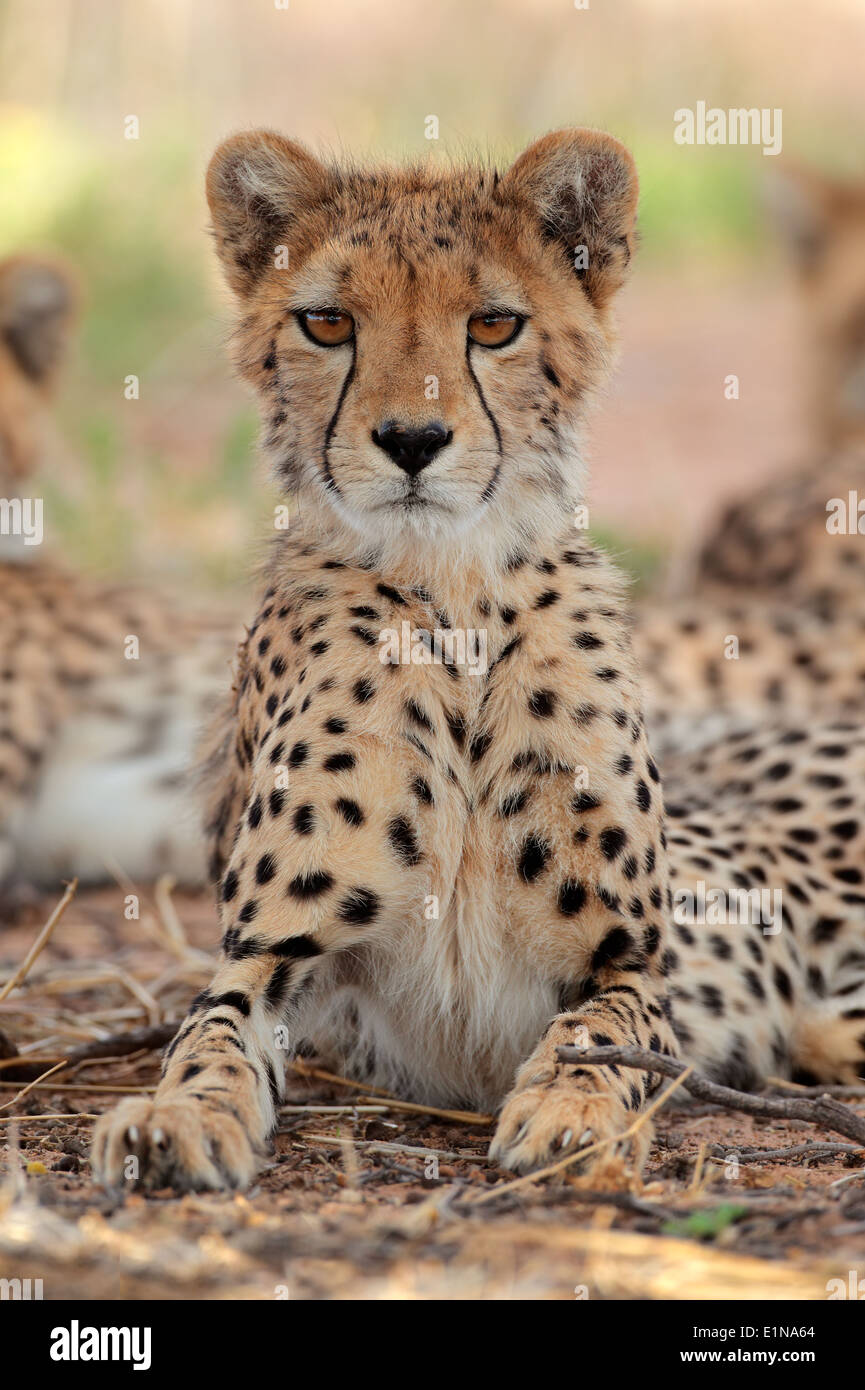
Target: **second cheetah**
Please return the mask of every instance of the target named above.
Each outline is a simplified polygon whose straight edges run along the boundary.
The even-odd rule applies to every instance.
[[[23,254],[0,262],[0,917],[14,916],[43,889],[75,876],[85,882],[101,882],[119,872],[138,882],[171,873],[187,884],[205,879],[206,850],[188,785],[199,729],[220,701],[240,626],[229,618],[194,613],[138,587],[95,581],[52,558],[52,518],[45,514],[45,537],[35,527],[39,471],[52,455],[48,410],[74,319],[75,283],[63,265]]]

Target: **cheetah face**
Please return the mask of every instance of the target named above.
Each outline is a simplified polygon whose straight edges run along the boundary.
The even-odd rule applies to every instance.
[[[44,407],[66,349],[69,330],[74,313],[74,287],[68,272],[61,266],[29,256],[16,256],[0,262],[0,497],[19,497],[27,485],[25,480],[39,464],[43,448]]]
[[[794,254],[800,281],[811,355],[809,381],[812,397],[812,413],[823,440],[832,446],[865,442],[865,184],[838,181],[814,170],[791,167],[774,175],[771,191],[775,214]]]
[[[243,309],[236,337],[236,360],[261,397],[267,447],[279,477],[302,502],[372,541],[402,536],[417,546],[462,533],[508,533],[508,522],[561,511],[573,505],[581,483],[577,437],[588,397],[606,372],[612,339],[608,303],[625,275],[633,234],[637,186],[632,161],[618,142],[592,131],[564,131],[537,142],[502,176],[489,169],[349,171],[325,167],[300,147],[266,131],[233,138],[216,152],[208,174],[208,192],[220,257]]]

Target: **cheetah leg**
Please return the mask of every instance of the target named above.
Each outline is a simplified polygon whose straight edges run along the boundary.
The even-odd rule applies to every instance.
[[[557,1015],[529,1059],[521,1067],[513,1089],[503,1107],[489,1156],[518,1174],[540,1168],[569,1153],[621,1135],[661,1082],[661,1077],[616,1066],[581,1066],[559,1061],[555,1050],[560,1046],[638,1046],[675,1056],[676,1042],[660,1001],[647,988],[643,975],[618,975],[616,979],[598,979],[599,989],[578,1011]],[[636,1135],[634,1156],[638,1169],[646,1161],[651,1135],[650,1125],[644,1125]]]
[[[18,863],[16,826],[38,783],[44,761],[55,737],[57,725],[56,701],[51,691],[51,680],[43,668],[44,663],[37,658],[34,671],[17,671],[0,714],[0,921],[13,921],[21,908],[35,899]],[[0,639],[0,660],[12,664],[12,654],[6,652],[4,643]],[[0,608],[0,621],[5,616]]]
[[[846,979],[842,976],[835,993],[826,997],[810,999],[803,1007],[794,1024],[791,1048],[793,1066],[800,1080],[855,1085],[865,1077],[865,984],[860,965],[858,979],[855,972],[848,970]]]
[[[293,1038],[294,1005],[302,990],[310,986],[316,967],[334,951],[360,943],[360,932],[344,929],[312,936],[302,932],[275,940],[258,956],[223,963],[207,990],[197,1000],[166,1056],[161,1082],[152,1101],[130,1100],[102,1118],[94,1134],[92,1161],[95,1175],[106,1187],[119,1187],[125,1178],[134,1186],[150,1189],[172,1186],[176,1191],[248,1187],[268,1153],[283,1090],[287,1041]],[[251,934],[237,942],[238,954],[252,944]]]
[[[282,1091],[286,1048],[297,1044],[293,1026],[299,996],[312,986],[314,974],[337,952],[349,951],[400,929],[408,912],[423,904],[435,814],[421,799],[409,810],[403,789],[418,769],[392,756],[385,766],[396,790],[364,814],[353,800],[335,795],[344,789],[335,775],[326,780],[328,801],[323,807],[321,773],[295,768],[292,815],[263,775],[251,793],[221,888],[224,960],[209,988],[199,997],[165,1059],[163,1077],[153,1100],[130,1100],[102,1118],[94,1133],[92,1160],[95,1175],[106,1186],[117,1187],[125,1180],[147,1189],[169,1186],[182,1190],[248,1187],[266,1154]]]
[[[124,1182],[149,1189],[172,1186],[179,1191],[247,1187],[267,1154],[282,1088],[283,1060],[277,1045],[275,980],[286,983],[296,963],[301,967],[294,974],[294,986],[300,987],[303,961],[268,956],[243,962],[226,962],[217,972],[209,988],[198,999],[166,1054],[161,1082],[152,1100],[131,1099],[101,1118],[94,1135],[92,1161],[95,1177],[108,1187],[119,1187]]]

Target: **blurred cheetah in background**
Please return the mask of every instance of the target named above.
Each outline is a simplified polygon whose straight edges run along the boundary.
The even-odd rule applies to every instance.
[[[211,715],[223,690],[238,630],[228,620],[188,614],[165,600],[127,586],[100,584],[46,559],[34,523],[38,469],[52,446],[47,412],[74,318],[75,290],[68,271],[51,261],[23,255],[0,263],[0,898],[6,915],[26,901],[31,885],[56,888],[65,877],[104,882],[118,871],[137,881],[169,873],[188,883],[203,881],[205,864],[204,846],[187,774],[201,723]],[[138,641],[138,659],[127,659],[130,636]]]
[[[813,170],[790,168],[775,173],[770,182],[772,208],[781,234],[792,254],[807,345],[805,389],[814,438],[806,458],[725,505],[690,562],[683,565],[678,598],[641,604],[636,641],[641,665],[648,678],[648,714],[659,752],[704,739],[709,729],[718,732],[742,718],[824,717],[837,710],[851,716],[865,706],[865,260],[865,185],[835,180]],[[738,652],[729,660],[728,636],[738,638]]]

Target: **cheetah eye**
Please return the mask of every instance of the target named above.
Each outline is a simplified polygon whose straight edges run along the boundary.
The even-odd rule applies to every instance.
[[[296,316],[305,334],[318,344],[326,346],[336,346],[348,342],[354,335],[354,320],[350,315],[335,309],[302,311]]]
[[[468,324],[468,336],[474,342],[487,348],[495,348],[503,346],[513,340],[523,325],[524,320],[517,314],[490,313],[472,317]]]

